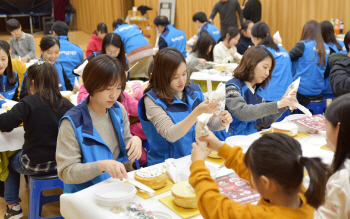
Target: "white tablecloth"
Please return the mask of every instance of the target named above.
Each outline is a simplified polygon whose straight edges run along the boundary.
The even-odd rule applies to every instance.
[[[7,133],[8,132],[0,132],[0,152],[9,151],[14,151],[20,149],[22,149],[22,147],[24,143],[24,130],[22,126],[16,128],[12,131]]]
[[[219,81],[226,82],[233,78],[230,74],[230,76],[224,76],[220,74],[213,74],[202,72],[193,72],[190,77],[190,80],[204,80],[204,81],[208,80],[215,81]]]
[[[90,219],[105,218],[103,219],[113,218],[117,218],[115,213],[109,211],[110,207],[105,207],[100,205],[96,202],[94,193],[98,187],[120,180],[112,179],[107,180],[76,193],[72,194],[62,194],[60,200],[60,210],[63,217],[67,219],[74,219],[79,218]],[[320,149],[326,142],[322,136],[317,134],[313,134],[298,141],[302,144],[303,156],[309,157],[313,157],[317,156],[322,158],[325,163],[331,164],[333,156],[332,152]],[[151,210],[164,212],[170,215],[174,219],[180,219],[181,217],[161,203],[157,199],[170,195],[170,191],[166,192],[146,200],[136,195],[133,200],[134,202],[142,204],[146,209]],[[190,155],[176,160],[176,164],[181,170],[181,165],[186,166],[190,161]],[[233,171],[224,167],[219,172],[217,176],[218,177],[229,174]],[[257,139],[260,137],[259,132],[251,135],[252,139]],[[128,176],[134,178],[134,172],[129,172]],[[196,216],[195,219],[202,218],[202,216]],[[211,163],[210,164],[218,167],[218,165]]]

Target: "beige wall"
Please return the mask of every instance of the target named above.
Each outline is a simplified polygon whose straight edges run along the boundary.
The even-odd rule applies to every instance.
[[[309,20],[313,19],[318,21],[329,20],[333,18],[343,19],[345,26],[345,30],[350,30],[350,13],[346,13],[350,6],[350,0],[260,0],[262,4],[262,20],[267,23],[270,27],[272,35],[279,29],[282,38],[284,47],[289,51],[300,38],[303,25]],[[112,25],[113,20],[121,16],[121,1],[115,0],[69,0],[77,12],[77,28],[91,34],[99,22],[104,21],[108,26],[110,32],[112,29]],[[175,27],[184,30],[188,38],[192,36],[198,32],[192,21],[192,17],[194,13],[201,11],[205,12],[209,16],[215,4],[219,0],[176,0]],[[158,0],[135,0],[135,6],[146,5],[158,10]],[[214,20],[214,24],[220,28],[219,14]],[[241,3],[243,0],[239,0]]]

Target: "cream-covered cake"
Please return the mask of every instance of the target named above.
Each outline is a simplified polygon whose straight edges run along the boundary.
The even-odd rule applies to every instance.
[[[136,171],[134,176],[135,180],[139,181],[140,182],[153,189],[159,189],[165,186],[166,186],[166,171],[164,168],[158,167],[150,167],[146,168],[142,168]]]
[[[273,123],[271,126],[271,132],[274,133],[283,133],[292,137],[297,135],[298,131],[298,127],[295,123],[291,122],[276,122],[278,123]]]
[[[175,184],[173,186],[171,190],[172,195],[174,200],[174,203],[178,206],[184,208],[197,208],[197,199],[194,190],[191,186],[188,181],[183,181]]]

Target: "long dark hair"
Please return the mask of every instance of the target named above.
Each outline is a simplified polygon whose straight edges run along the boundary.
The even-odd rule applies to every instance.
[[[63,99],[59,89],[59,83],[58,74],[56,69],[52,63],[39,61],[43,63],[41,64],[36,63],[28,68],[28,73],[26,79],[26,86],[30,95],[31,95],[31,89],[32,80],[34,80],[34,87],[36,91],[40,96],[41,100],[46,99],[50,100],[50,104],[51,108],[55,110],[54,105],[55,102],[60,99],[59,107],[63,106],[65,100]]]
[[[310,184],[308,189],[305,194],[308,204],[315,208],[317,208],[324,203],[325,197],[325,188],[327,180],[327,166],[322,162],[320,158],[311,158],[303,157],[300,143],[290,136],[280,133],[273,133],[264,135],[253,143],[248,150],[244,158],[244,165],[250,170],[255,181],[258,182],[258,177],[263,176],[270,177],[276,181],[283,189],[283,192],[287,194],[294,194],[300,192],[300,188],[303,178],[304,167],[306,168],[310,177]]]
[[[157,96],[168,104],[171,104],[174,100],[174,95],[169,88],[172,78],[174,74],[179,67],[181,63],[187,63],[183,56],[181,52],[175,48],[171,47],[166,47],[158,52],[155,57],[152,71],[152,75],[149,81],[148,87],[144,90],[144,94],[153,89],[157,92]],[[189,83],[187,81],[185,88]]]
[[[117,20],[113,21],[112,25],[114,29],[114,30],[120,25],[124,24],[124,22],[122,18],[118,18]]]
[[[193,48],[191,52],[192,53],[198,51],[198,58],[202,58],[206,60],[207,61],[212,61],[214,60],[213,55],[213,51],[214,47],[216,44],[215,40],[210,34],[206,32],[202,32],[197,42]],[[212,47],[210,51],[208,55],[208,50],[211,45]]]
[[[340,51],[342,51],[342,47],[341,46],[336,39],[334,33],[334,28],[332,24],[328,21],[324,21],[320,23],[321,31],[324,42],[327,44],[330,42],[331,42],[336,45],[337,49]]]
[[[0,50],[2,50],[6,53],[8,60],[8,65],[6,69],[5,70],[7,77],[7,81],[8,79],[9,83],[13,85],[14,84],[18,81],[18,79],[13,72],[12,64],[11,60],[10,51],[10,47],[9,43],[4,40],[0,40]]]
[[[273,69],[274,71],[275,63],[275,59],[271,53],[271,52],[266,49],[265,47],[261,46],[255,46],[250,48],[245,52],[243,57],[240,63],[233,73],[233,76],[242,80],[245,81],[251,82],[253,80],[254,76],[254,71],[259,62],[260,62],[266,58],[266,57],[270,57],[272,60],[272,64],[269,76],[268,75],[267,79],[262,82],[262,87],[265,88],[268,86],[268,82],[271,80]]]
[[[234,27],[231,27],[227,29],[224,35],[219,38],[218,43],[225,40],[227,35],[228,34],[229,34],[229,38],[228,41],[229,41],[233,38],[235,38],[239,33],[240,35],[240,30],[238,28]]]
[[[333,160],[329,174],[330,176],[342,168],[345,160],[350,157],[350,145],[348,137],[350,132],[350,118],[349,114],[350,110],[350,93],[341,96],[332,101],[332,102],[327,108],[325,114],[326,119],[331,123],[334,128],[340,123],[340,125],[337,142],[336,148]]]
[[[324,67],[326,64],[326,54],[324,43],[322,36],[320,24],[316,21],[312,20],[309,20],[304,26],[302,31],[301,40],[308,40],[306,39],[314,40],[316,41],[317,49],[315,52],[315,58],[317,53],[317,56],[318,54],[319,60],[317,64],[319,65],[323,64]]]
[[[272,38],[270,32],[268,25],[264,22],[260,21],[256,23],[255,23],[251,30],[252,37],[260,38],[263,40],[257,45],[263,45],[267,47],[269,47],[275,50],[275,51],[279,51],[279,48]]]
[[[52,35],[47,35],[45,36],[41,39],[40,44],[39,46],[42,51],[45,51],[56,45],[58,45],[60,48],[60,43],[58,38]]]
[[[95,30],[94,30],[93,34],[97,35],[99,31],[102,33],[108,33],[107,27],[105,23],[102,22],[97,25],[97,29]]]
[[[125,53],[124,46],[121,38],[118,34],[114,33],[107,33],[104,39],[103,40],[101,52],[101,54],[106,54],[106,48],[107,46],[112,45],[118,48],[120,48],[120,51],[117,57],[116,57],[121,63],[125,71],[127,68]]]

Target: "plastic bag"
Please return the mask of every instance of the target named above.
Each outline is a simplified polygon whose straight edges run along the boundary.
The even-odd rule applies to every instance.
[[[166,160],[165,159],[164,166],[166,169],[167,176],[175,183],[179,182],[178,181],[178,173],[177,168],[174,161],[176,160],[174,158],[170,158]]]
[[[204,151],[206,150],[207,146],[207,142],[198,141],[200,137],[209,135],[209,131],[210,131],[208,126],[207,125],[207,124],[212,116],[214,114],[210,114],[204,113],[197,117],[196,132],[196,133],[195,137],[198,144],[200,148]]]
[[[73,70],[73,72],[77,75],[82,76],[83,72],[84,69],[88,62],[88,60],[85,60],[83,64],[81,64],[78,68]]]
[[[292,92],[297,92],[298,90],[299,85],[300,83],[301,77],[300,77],[291,84],[289,86],[287,89],[286,94],[287,92],[289,97],[290,96]],[[312,117],[312,114],[307,108],[296,102],[292,102],[294,103],[292,104],[305,114],[310,117]]]

